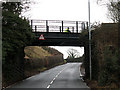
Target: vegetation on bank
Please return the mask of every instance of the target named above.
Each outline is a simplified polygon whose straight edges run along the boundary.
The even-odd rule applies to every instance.
[[[51,47],[46,46],[42,46],[42,48],[51,54],[54,55],[62,54],[62,53],[55,49]]]
[[[37,46],[27,46],[27,48],[26,46],[24,50],[25,52],[25,77],[29,77],[33,75],[37,74],[43,71],[45,71],[45,70],[58,65],[63,64],[65,63],[63,58],[63,54],[52,48],[47,46],[41,46],[43,47]]]
[[[2,17],[3,15],[2,22],[2,65],[3,73],[2,71],[3,78],[2,82],[3,86],[6,86],[13,82],[19,81],[20,80],[24,78],[24,47],[30,44],[32,41],[34,35],[32,34],[32,30],[27,19],[24,18],[24,19],[20,17],[21,8],[21,4],[18,2],[19,3],[9,2],[5,2],[7,3],[2,3]]]
[[[27,48],[26,46],[24,50],[25,54],[25,58],[28,59],[32,58],[30,59],[35,58],[40,58],[41,59],[46,57],[47,56],[51,56],[52,54],[42,48],[43,47],[37,46],[27,46]]]
[[[91,43],[92,47],[92,81],[89,81],[89,75],[86,75],[85,77],[86,81],[90,87],[95,88],[101,88],[99,87],[104,88],[104,87],[107,88],[120,88],[120,62],[119,57],[118,34],[118,27],[119,25],[115,23],[103,23],[101,26],[92,31],[92,45]],[[89,72],[89,62],[90,61],[86,62],[86,59],[84,59],[84,66]],[[86,41],[86,46],[88,45]],[[87,32],[86,35],[88,35]],[[88,58],[90,57],[88,56],[87,56]],[[87,74],[89,74],[88,71]],[[88,68],[86,68],[87,66]]]
[[[120,85],[120,66],[119,53],[118,49],[119,51],[118,40],[118,24],[112,23],[114,24],[110,23],[106,23],[108,24],[102,24],[101,27],[96,29],[93,33],[93,42],[95,43],[95,47],[94,45],[95,50],[93,50],[93,58],[94,60],[94,55],[97,55],[97,58],[95,58],[98,62],[98,77],[94,80],[98,80],[98,85],[103,86],[107,86],[111,87],[111,86],[118,88]]]
[[[85,65],[87,75],[85,76],[86,80],[86,81],[91,88],[120,88],[120,57],[119,52],[120,54],[120,47],[119,49],[120,43],[120,24],[120,1],[118,0],[108,0],[108,2],[106,2],[103,0],[96,0],[98,4],[103,3],[107,6],[108,10],[107,16],[115,23],[103,23],[100,27],[93,25],[94,29],[95,27],[96,29],[92,31],[92,81],[89,80],[89,55],[86,54],[84,62],[84,67]],[[87,46],[89,44],[86,44],[86,48]],[[87,53],[90,51],[86,52]],[[88,35],[87,33],[86,35]],[[84,35],[85,37],[85,34]]]
[[[83,57],[80,57],[76,58],[67,58],[66,61],[69,62],[83,62]]]

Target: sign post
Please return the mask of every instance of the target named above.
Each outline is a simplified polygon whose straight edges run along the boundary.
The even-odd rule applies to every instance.
[[[90,0],[88,0],[88,8],[89,20],[89,58],[90,66],[89,64],[90,68],[90,80],[92,80],[92,73],[91,60],[91,32],[90,19]]]

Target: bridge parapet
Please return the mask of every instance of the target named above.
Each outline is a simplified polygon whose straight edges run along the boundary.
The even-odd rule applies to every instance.
[[[79,33],[83,30],[89,29],[88,28],[88,22],[86,21],[70,21],[56,20],[31,20],[31,26],[33,30],[33,32],[65,32],[65,31],[68,27],[72,34],[73,33]]]

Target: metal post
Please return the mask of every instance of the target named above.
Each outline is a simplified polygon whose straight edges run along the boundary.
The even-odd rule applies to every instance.
[[[91,32],[90,19],[90,0],[88,0],[88,8],[89,20],[89,56],[90,68],[90,80],[92,80],[92,73],[91,60]]]
[[[33,26],[33,20],[31,20],[31,29]]]
[[[86,22],[87,28],[88,31],[88,22]]]
[[[35,26],[35,33],[37,30],[37,26]]]
[[[84,26],[83,30],[85,30],[85,23],[83,23],[83,28]]]
[[[78,33],[78,21],[76,21],[76,33]]]
[[[62,33],[63,31],[63,20],[62,22]]]
[[[49,26],[47,26],[47,32],[49,32]]]
[[[60,31],[61,33],[61,26],[59,26]]]
[[[74,27],[72,27],[72,31],[74,34]]]
[[[46,32],[48,32],[48,21],[46,19]]]

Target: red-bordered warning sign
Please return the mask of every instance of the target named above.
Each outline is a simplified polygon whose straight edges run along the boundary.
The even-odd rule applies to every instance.
[[[39,38],[39,40],[45,40],[44,36],[43,35],[42,33]]]

